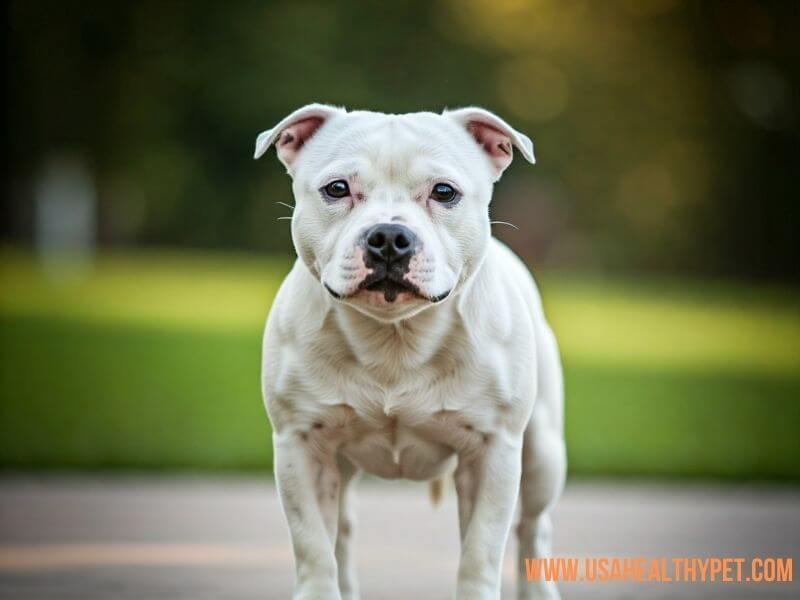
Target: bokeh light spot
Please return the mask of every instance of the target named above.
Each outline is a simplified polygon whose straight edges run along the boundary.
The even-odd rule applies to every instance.
[[[508,62],[500,68],[497,77],[498,97],[515,116],[530,121],[538,122],[551,120],[561,114],[567,106],[569,97],[569,83],[564,71],[551,62],[542,59],[526,57]]]

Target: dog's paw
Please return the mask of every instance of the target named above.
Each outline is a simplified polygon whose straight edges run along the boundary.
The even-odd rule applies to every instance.
[[[550,582],[535,584],[530,584],[526,582],[518,592],[517,600],[560,600],[560,595],[554,582]]]
[[[338,588],[335,584],[321,583],[311,583],[313,584],[298,585],[295,589],[292,599],[295,600],[343,600]]]
[[[313,590],[309,591],[305,591],[293,594],[293,600],[343,600],[338,591],[334,592],[317,590]]]

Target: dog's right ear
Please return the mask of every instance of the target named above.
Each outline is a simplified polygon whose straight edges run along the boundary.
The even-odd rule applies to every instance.
[[[344,109],[327,105],[313,103],[298,109],[283,119],[274,127],[259,134],[256,141],[254,156],[255,160],[262,156],[271,145],[275,143],[278,157],[290,172],[291,166],[302,147],[330,117],[336,114],[345,114]]]
[[[535,163],[533,143],[526,135],[514,129],[501,118],[487,110],[476,107],[470,107],[451,111],[447,110],[442,114],[448,117],[454,119],[464,127],[484,151],[492,166],[496,182],[511,162],[513,157],[512,146],[517,148],[528,162]]]

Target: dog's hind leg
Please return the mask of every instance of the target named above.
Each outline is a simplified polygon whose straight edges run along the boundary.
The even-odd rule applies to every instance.
[[[548,599],[559,598],[555,582],[544,581],[544,574],[538,573],[538,580],[528,580],[529,565],[525,562],[531,559],[546,558],[552,556],[552,526],[549,512],[553,504],[558,497],[563,486],[565,467],[565,455],[563,441],[560,436],[544,429],[537,431],[535,414],[526,434],[523,450],[523,468],[520,498],[520,519],[517,530],[518,538],[518,600]]]
[[[355,524],[354,486],[358,473],[357,468],[340,454],[337,461],[340,474],[339,505],[338,524],[335,551],[338,573],[338,582],[342,600],[357,600],[359,596],[357,577],[355,566],[355,544],[353,538],[353,532]]]
[[[542,573],[537,577],[528,578],[528,567],[534,567],[531,574],[536,576],[534,564],[526,564],[526,560],[551,557],[552,551],[552,526],[549,512],[562,491],[566,473],[566,454],[563,436],[563,384],[556,343],[549,329],[545,326],[540,337],[538,365],[539,385],[536,403],[524,436],[520,498],[520,521],[517,529],[518,539],[518,576],[517,593],[519,600],[558,599],[559,595],[555,582],[545,581]]]

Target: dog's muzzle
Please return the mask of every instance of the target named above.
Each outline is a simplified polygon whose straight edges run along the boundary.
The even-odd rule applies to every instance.
[[[364,238],[365,251],[365,264],[372,271],[359,286],[364,290],[383,292],[385,300],[393,303],[401,292],[408,292],[419,295],[419,290],[405,279],[410,267],[410,260],[418,248],[419,244],[417,237],[408,227],[395,223],[383,223],[374,226],[366,231]]]

